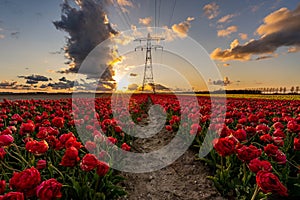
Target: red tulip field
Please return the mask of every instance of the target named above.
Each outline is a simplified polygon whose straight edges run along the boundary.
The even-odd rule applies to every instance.
[[[119,147],[123,154],[136,151],[135,137],[126,133],[134,124],[142,124],[147,120],[149,104],[159,104],[166,116],[166,122],[161,130],[167,136],[171,137],[178,132],[194,137],[193,141],[189,148],[195,153],[190,157],[206,166],[209,174],[205,177],[224,199],[296,199],[300,197],[300,101],[275,98],[227,98],[224,106],[211,104],[211,98],[202,96],[194,97],[198,101],[198,105],[193,104],[190,96],[182,96],[181,104],[175,95],[143,94],[136,94],[131,96],[129,104],[116,108],[111,107],[111,98],[107,96],[93,99],[80,99],[75,101],[71,98],[66,99],[32,100],[4,100],[0,102],[0,200],[13,199],[39,199],[43,200],[58,199],[114,199],[123,198],[128,192],[121,183],[127,178],[112,167],[115,163],[110,153],[109,148]],[[200,149],[204,144],[205,138],[210,134],[217,136],[211,139],[210,144],[212,148],[204,157],[197,156]],[[125,123],[120,120],[130,117],[132,123]],[[83,138],[78,133],[78,126],[85,133]],[[218,113],[211,112],[213,106],[217,106]],[[89,109],[89,105],[94,105],[94,113],[93,108]],[[129,112],[124,109],[127,105]],[[88,109],[79,109],[83,106]]]

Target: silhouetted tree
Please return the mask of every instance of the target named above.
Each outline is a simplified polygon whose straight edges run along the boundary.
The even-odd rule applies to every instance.
[[[295,89],[293,85],[290,90],[292,94],[293,92],[294,94],[294,89]]]
[[[295,92],[298,94],[299,90],[299,86],[296,86]]]
[[[286,91],[286,87],[283,88],[283,92],[285,95]]]

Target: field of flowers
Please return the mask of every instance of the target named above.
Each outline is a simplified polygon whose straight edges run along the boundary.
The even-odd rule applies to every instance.
[[[298,198],[300,194],[300,101],[290,100],[244,98],[227,98],[226,103],[226,108],[220,106],[219,111],[224,113],[225,118],[218,118],[218,113],[211,114],[211,101],[209,97],[197,97],[199,106],[191,103],[191,97],[187,96],[182,97],[183,106],[174,95],[151,95],[141,94],[132,96],[128,105],[124,105],[113,111],[110,97],[92,99],[78,99],[75,103],[70,99],[48,100],[18,100],[12,101],[4,99],[0,104],[0,200],[7,199],[114,199],[127,193],[118,184],[123,178],[109,166],[114,164],[109,161],[112,156],[108,153],[110,148],[116,145],[125,153],[131,150],[132,141],[136,138],[125,134],[124,130],[129,130],[133,123],[123,123],[118,119],[131,117],[134,123],[138,123],[147,118],[148,104],[157,104],[161,105],[167,116],[165,128],[169,131],[176,131],[183,127],[179,134],[187,134],[195,136],[193,148],[199,149],[208,133],[208,127],[218,135],[212,142],[213,148],[205,158],[198,158],[211,167],[212,175],[208,178],[212,180],[215,186],[225,197],[240,199],[265,199],[269,197],[290,198]],[[84,138],[78,136],[78,128],[85,131]],[[95,103],[95,112],[88,106],[93,105],[90,101]],[[123,108],[128,106],[128,113]],[[79,106],[89,108],[83,110]],[[200,108],[199,112],[196,107]]]

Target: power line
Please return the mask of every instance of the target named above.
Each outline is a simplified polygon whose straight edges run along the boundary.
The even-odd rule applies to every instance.
[[[170,16],[168,27],[170,27],[174,13],[177,1],[178,0],[174,0],[174,4],[172,5],[174,5],[172,11],[171,18]]]
[[[157,20],[156,22],[157,18],[157,0],[155,0],[155,22],[154,26],[156,29],[157,23],[156,24]]]
[[[116,3],[118,9],[118,13],[122,19],[123,22],[126,22],[123,24],[128,24],[126,25],[130,28],[128,29],[131,29],[131,25],[129,21],[131,20],[127,17],[129,17],[127,13],[123,12],[123,10],[119,4],[120,3],[116,2],[114,4],[114,8]]]
[[[160,25],[160,20],[161,6],[161,1],[163,0],[159,0],[159,8],[158,12],[159,10],[158,17],[158,28]]]
[[[129,22],[130,26],[131,29],[131,27],[132,22],[127,12],[124,12]],[[131,0],[127,0],[129,1],[132,6],[133,4]]]

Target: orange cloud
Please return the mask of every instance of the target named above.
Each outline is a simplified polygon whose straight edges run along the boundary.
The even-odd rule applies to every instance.
[[[259,60],[269,58],[278,55],[274,52],[280,47],[285,46],[290,47],[288,52],[297,52],[300,45],[300,22],[299,18],[300,14],[300,3],[295,10],[289,10],[286,8],[282,8],[270,14],[264,18],[264,23],[256,29],[256,33],[261,37],[256,40],[252,40],[242,45],[236,43],[232,43],[230,49],[223,50],[220,48],[216,48],[211,54],[211,58],[215,60],[225,61],[232,60],[241,60],[239,61],[251,60],[253,55],[261,55],[255,59]]]
[[[243,40],[247,40],[248,39],[248,35],[244,33],[239,33],[239,37]]]
[[[224,23],[232,21],[230,20],[236,15],[234,14],[230,14],[226,15],[220,18],[217,22],[220,23]]]
[[[299,15],[296,20],[295,17],[297,16],[293,16],[293,12],[290,11],[286,8],[282,8],[276,11],[275,11],[264,18],[264,24],[259,27],[256,31],[259,35],[266,36],[276,32],[281,31],[284,27],[285,26],[293,25],[295,22],[297,25],[297,21],[296,23],[295,20],[299,21]]]
[[[206,15],[208,19],[212,19],[217,17],[219,14],[219,5],[217,5],[214,1],[213,3],[207,4],[203,7],[204,14]]]
[[[152,18],[151,17],[147,17],[145,18],[141,18],[139,19],[139,23],[145,25],[145,26],[149,26],[151,24],[152,20]]]
[[[193,17],[188,17],[185,21],[178,24],[174,24],[172,27],[172,30],[176,33],[177,33],[178,36],[183,38],[186,37],[188,32],[191,27],[191,21],[195,20],[194,19]]]
[[[288,53],[295,53],[300,51],[300,46],[294,46],[296,47],[291,47],[288,49]]]
[[[217,33],[218,37],[226,37],[235,32],[237,32],[238,29],[237,26],[230,26],[225,29],[219,30],[218,31]]]
[[[127,0],[117,0],[117,2],[120,6],[124,6],[133,7],[133,5],[131,1]]]
[[[129,10],[125,8],[128,7],[134,7],[134,6],[130,0],[117,0],[118,5],[121,7],[122,12],[127,13],[129,13]],[[111,3],[114,4],[114,0],[111,0]]]

